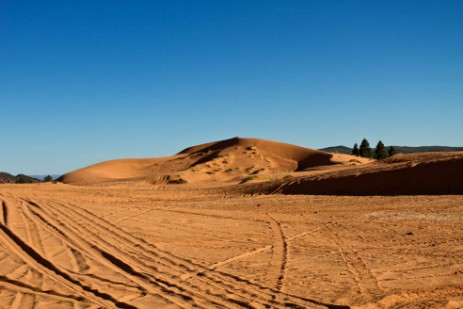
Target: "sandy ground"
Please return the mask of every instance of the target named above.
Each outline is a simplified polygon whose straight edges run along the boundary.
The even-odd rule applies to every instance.
[[[196,307],[219,308],[316,308],[344,306],[371,308],[461,308],[463,304],[463,195],[367,197],[297,195],[222,196],[221,191],[188,184],[163,186],[141,185],[74,186],[59,184],[0,185],[0,308],[187,308]]]

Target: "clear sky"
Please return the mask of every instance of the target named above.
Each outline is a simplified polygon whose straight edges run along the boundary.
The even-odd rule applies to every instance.
[[[387,145],[438,145],[463,146],[463,1],[427,0],[388,1],[228,0],[145,0],[94,0],[64,1],[0,0],[0,171],[35,174],[62,173],[104,160],[128,157],[156,157],[170,155],[192,145],[237,136],[263,138],[317,148],[342,144],[350,146],[366,137],[374,147],[379,138]]]

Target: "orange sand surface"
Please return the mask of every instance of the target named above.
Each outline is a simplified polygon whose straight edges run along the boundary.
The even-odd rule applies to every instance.
[[[254,139],[235,139],[189,147],[173,157],[153,159],[131,159],[107,161],[66,174],[59,183],[0,185],[0,308],[349,308],[463,308],[463,153],[411,155],[402,155],[379,161],[323,152],[286,144]]]
[[[1,185],[2,212],[0,218],[0,308],[115,308],[198,307],[255,308],[308,307],[327,307],[335,305],[363,306],[367,308],[410,307],[457,308],[463,304],[463,196],[430,196],[366,197],[281,195],[267,196],[222,196],[200,187],[180,185],[157,189],[147,186],[80,187],[60,184],[40,184],[36,185]]]

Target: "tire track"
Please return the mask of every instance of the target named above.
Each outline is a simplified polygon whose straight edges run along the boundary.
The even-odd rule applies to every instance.
[[[69,295],[60,293],[53,290],[48,290],[44,291],[37,288],[16,280],[12,280],[5,276],[0,276],[0,287],[7,289],[11,291],[15,291],[22,294],[39,295],[57,299],[62,300],[74,302],[75,301],[82,302],[86,302],[85,298],[81,296]],[[85,304],[90,304],[89,302]]]
[[[254,255],[257,255],[262,253],[273,249],[273,245],[268,245],[261,247],[245,252],[208,266],[208,270],[196,273],[183,275],[180,277],[184,280],[187,280],[195,276],[204,274],[207,271],[214,270],[221,267],[240,260],[245,259]],[[287,242],[312,234],[323,229],[326,226],[322,226],[299,234],[294,236],[287,239]]]
[[[167,278],[161,276],[158,269],[145,265],[132,253],[121,249],[129,247],[126,242],[118,241],[112,244],[109,241],[113,236],[103,229],[97,229],[94,231],[88,229],[88,221],[84,224],[77,222],[78,214],[74,212],[72,217],[66,214],[59,209],[48,204],[48,209],[53,208],[53,216],[62,220],[60,230],[63,231],[64,225],[69,229],[70,227],[74,232],[68,230],[65,234],[75,240],[79,238],[81,243],[85,241],[80,234],[85,233],[85,239],[91,239],[93,243],[88,243],[84,248],[87,252],[95,250],[95,245],[99,248],[97,251],[103,259],[109,262],[108,266],[114,271],[121,273],[133,282],[158,296],[176,304],[181,307],[191,307],[192,302],[198,301],[197,306],[206,306],[206,304],[214,304],[217,306],[235,308],[234,304],[224,304],[222,299],[206,293],[200,293],[190,290],[180,282],[172,282]],[[31,203],[36,207],[40,207],[36,202]],[[96,224],[89,224],[94,228],[96,228]],[[65,208],[66,206],[60,208]]]
[[[8,212],[6,203],[3,199],[2,201],[2,205],[1,210],[2,208],[2,213],[1,217],[3,221],[4,226],[5,225],[8,225]]]
[[[286,273],[286,267],[288,259],[288,245],[280,223],[268,214],[266,214],[273,232],[272,258],[268,274],[270,278],[269,279],[275,282],[274,288],[279,291],[282,290],[283,283]]]
[[[208,271],[207,267],[179,257],[158,248],[112,224],[77,206],[58,203],[40,202],[43,206],[34,201],[26,200],[31,205],[31,209],[34,215],[42,224],[46,225],[64,240],[69,239],[74,243],[78,240],[75,236],[80,236],[79,245],[86,242],[91,248],[100,247],[99,256],[103,255],[102,251],[108,253],[103,258],[115,264],[120,272],[135,270],[138,274],[142,274],[150,285],[155,285],[160,283],[168,285],[161,290],[161,296],[173,296],[172,291],[184,293],[187,297],[180,296],[183,305],[189,307],[193,305],[210,307],[212,303],[217,307],[239,308],[257,306],[262,307],[283,308],[289,306],[302,308],[315,307],[335,307],[335,305],[323,303],[315,300],[288,294],[277,290],[262,286],[237,276],[217,271]],[[172,271],[165,272],[166,267],[180,274],[187,272],[207,271],[205,275],[200,275],[194,278],[194,282],[189,284],[181,281],[180,275],[173,275]],[[89,248],[85,247],[81,253],[87,252]],[[153,263],[161,268],[153,267]],[[145,263],[151,260],[151,265]],[[275,301],[275,294],[279,296]]]
[[[82,229],[77,229],[73,228],[75,219],[64,220],[55,212],[47,214],[44,209],[37,204],[29,201],[30,204],[35,208],[33,212],[37,211],[36,215],[40,217],[43,223],[51,227],[56,231],[61,240],[75,247],[77,251],[84,252],[89,255],[105,267],[123,275],[126,278],[138,286],[144,291],[143,293],[149,292],[149,294],[155,295],[171,303],[183,308],[188,306],[186,300],[190,300],[190,297],[186,295],[180,295],[181,297],[171,296],[178,294],[174,291],[169,289],[169,285],[162,284],[158,282],[154,282],[150,280],[142,273],[135,270],[127,263],[105,250],[105,245],[101,239],[97,237],[92,238],[91,235],[82,235]],[[86,239],[97,239],[101,241],[89,243]],[[58,219],[63,220],[63,222],[58,221]]]
[[[360,293],[369,297],[370,298],[382,295],[382,289],[378,286],[378,281],[359,254],[343,241],[335,228],[331,225],[329,225],[327,230],[327,235],[339,253],[344,263],[351,274],[352,274]]]
[[[194,288],[205,289],[209,289],[211,284],[217,287],[224,289],[225,287],[227,293],[233,293],[240,297],[244,297],[244,299],[253,299],[264,304],[271,304],[271,306],[278,307],[273,299],[275,293],[280,294],[285,297],[285,302],[291,302],[305,306],[322,305],[319,302],[312,300],[283,293],[257,285],[241,278],[220,272],[212,272],[205,276],[199,276],[194,279],[205,280],[202,286],[197,286]],[[73,211],[73,217],[79,215],[86,217],[86,221],[91,220],[91,224],[86,223],[85,225],[99,226],[106,231],[111,231],[112,237],[121,238],[117,242],[124,243],[131,243],[133,248],[143,251],[143,254],[147,254],[150,259],[154,259],[168,267],[172,267],[178,271],[183,271],[194,272],[196,268],[200,268],[202,271],[209,270],[203,266],[194,263],[174,256],[167,252],[160,250],[152,244],[148,244],[132,235],[104,220],[75,205],[71,207],[64,205],[60,205]],[[176,279],[181,281],[181,278]]]
[[[23,293],[17,292],[13,301],[11,305],[10,306],[11,309],[18,309],[22,308]]]
[[[153,211],[160,211],[171,212],[175,213],[193,215],[207,217],[211,218],[215,218],[231,220],[238,221],[258,221],[266,223],[266,221],[264,220],[257,220],[253,218],[252,219],[248,218],[237,218],[226,216],[222,216],[213,214],[209,214],[194,212],[183,211],[177,210],[158,208],[154,208]]]
[[[190,265],[184,265],[178,261],[173,261],[169,260],[171,265],[164,263],[164,266],[170,267],[175,271],[180,273],[184,273],[186,271],[194,271],[194,266]],[[128,243],[132,242],[133,248],[141,248],[147,244],[139,241],[133,236],[129,234],[128,238],[123,238],[118,240],[119,242],[124,243]],[[166,262],[166,258],[162,258],[161,262],[159,254],[152,252],[146,251],[141,254],[149,254],[145,257],[151,260],[153,259],[162,264],[162,262]],[[106,223],[111,226],[106,225],[100,226],[103,229],[111,230],[112,229],[119,229],[113,225],[112,227],[110,223]],[[120,233],[121,234],[126,232],[119,231],[113,234],[113,236],[121,237]],[[211,283],[210,281],[207,286],[205,285],[200,289],[206,290],[210,287]],[[92,225],[98,225],[98,223],[92,221]],[[230,293],[230,289],[223,292],[225,293]],[[230,300],[234,303],[236,303],[236,300]],[[83,213],[87,213],[85,210]],[[133,243],[134,239],[136,243]],[[156,275],[159,276],[159,273]],[[171,275],[168,277],[172,277]]]
[[[279,292],[273,290],[269,290],[267,288],[255,285],[248,281],[242,279],[238,277],[223,273],[216,272],[212,272],[213,277],[209,278],[214,281],[219,282],[223,285],[227,285],[228,291],[229,293],[231,288],[235,292],[233,293],[237,294],[245,292],[245,293],[249,293],[250,290],[257,294],[247,296],[246,298],[255,298],[259,299],[259,297],[264,297],[263,303],[268,305],[269,301],[274,307],[278,304],[274,302],[274,294]],[[240,290],[240,292],[236,292],[237,286],[237,280],[241,285],[243,284],[247,285]],[[204,270],[211,270],[206,268],[202,267],[204,271],[196,272],[201,275],[196,279],[201,278],[205,278],[203,276],[205,272]],[[257,289],[250,289],[249,283],[257,287]],[[296,297],[293,297],[295,302],[303,300]],[[268,290],[269,293],[262,294],[262,290]],[[231,280],[234,284],[227,284],[226,282]],[[204,282],[208,285],[206,287],[210,285],[212,281]],[[313,302],[309,301],[305,300],[305,304]],[[84,210],[80,209],[82,211],[91,215],[91,214]],[[218,277],[219,274],[227,277]],[[191,267],[192,261],[188,261]],[[290,295],[284,295],[290,298]],[[198,267],[198,265],[194,265],[194,267]],[[181,280],[185,277],[180,277]],[[181,263],[186,261],[184,259]],[[244,295],[237,295],[242,297]],[[160,256],[157,253],[156,256]],[[179,262],[173,262],[175,264]],[[217,281],[218,278],[221,281]],[[73,209],[78,209],[77,207]],[[262,296],[257,296],[260,294]],[[133,237],[132,235],[129,236]],[[224,286],[218,286],[223,287]]]
[[[25,213],[29,210],[25,206],[23,202],[19,202],[17,205],[18,212],[21,216],[24,219],[22,220],[25,225],[29,241],[27,243],[31,246],[42,255],[47,258],[46,254],[47,250],[45,250],[42,240],[40,237],[40,230],[35,222],[29,218]]]
[[[192,287],[179,280],[172,282],[170,282],[170,285],[178,287],[185,290],[185,291],[189,290],[193,297],[199,296],[207,299],[207,303],[210,304],[215,302],[222,306],[230,307],[236,307],[238,301],[234,299],[224,299],[219,295],[213,295],[203,291],[208,289],[210,287]],[[106,233],[105,237],[109,237],[113,238],[121,244],[128,244],[132,244],[131,248],[136,248],[138,244],[134,244],[128,239],[116,239],[121,236],[113,231],[110,233]],[[135,265],[140,268],[144,268],[145,272],[143,272],[149,276],[153,271],[153,268],[148,268],[147,270],[147,265],[142,264],[141,260],[134,259],[130,265]],[[156,274],[152,276],[153,279],[160,280],[164,280],[167,282],[172,281],[172,276],[167,273],[164,277],[158,268]],[[108,231],[109,226],[99,226],[103,229],[101,231],[105,230]],[[154,258],[155,259],[160,259],[157,255],[153,257],[145,257],[150,260]],[[245,302],[240,302],[240,306],[246,306]],[[223,295],[228,293],[231,291],[222,291]],[[92,222],[93,226],[98,225],[96,222]],[[182,271],[179,269],[174,269],[178,272]],[[74,213],[78,216],[80,215],[77,212]],[[136,255],[140,254],[140,252],[136,253]],[[122,246],[120,245],[117,247],[119,248]]]
[[[38,249],[39,254],[43,255],[44,249],[39,234],[38,236],[39,231],[35,225],[29,220],[27,218],[24,213],[22,200],[15,200],[15,203],[10,203],[11,211],[21,218],[21,222],[24,224],[24,228],[26,232],[26,239],[27,239],[26,243],[37,251]],[[31,270],[28,274],[32,282],[38,282],[39,286],[43,281],[43,273],[34,271]]]
[[[436,288],[431,291],[413,290],[395,294],[390,294],[382,298],[378,301],[368,303],[362,306],[357,306],[357,308],[367,309],[372,308],[428,308],[420,302],[422,302],[429,300],[435,301],[443,298],[463,296],[463,285],[454,285],[456,286],[442,287]]]
[[[126,304],[117,302],[109,295],[84,285],[73,279],[67,274],[60,270],[23,241],[7,227],[3,224],[0,224],[0,239],[5,245],[9,249],[29,265],[53,278],[60,283],[88,299],[89,299],[106,308],[134,308]]]

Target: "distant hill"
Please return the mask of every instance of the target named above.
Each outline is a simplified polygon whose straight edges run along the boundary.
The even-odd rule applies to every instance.
[[[320,149],[318,149],[325,152],[336,153],[347,154],[351,154],[353,149],[345,146],[339,145],[341,146],[336,146],[328,147]]]
[[[432,152],[448,152],[459,151],[463,151],[463,147],[459,147],[439,146],[421,146],[417,147],[401,146],[394,146],[399,153],[409,154],[410,153]]]
[[[16,180],[15,176],[12,175],[8,173],[4,172],[0,172],[0,183],[14,183]]]
[[[0,184],[3,183],[37,183],[42,181],[39,179],[22,174],[19,174],[15,176],[5,172],[0,172]]]
[[[413,153],[432,152],[444,152],[463,151],[463,147],[436,146],[420,146],[416,147],[404,146],[393,146],[397,151],[398,153],[409,154]],[[323,148],[318,150],[326,152],[345,154],[351,154],[352,148],[340,145],[341,146],[336,146]],[[386,146],[387,148],[391,146]],[[374,148],[371,149],[374,151]]]

